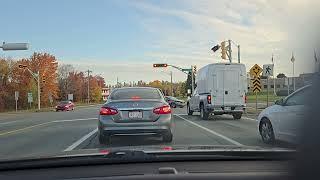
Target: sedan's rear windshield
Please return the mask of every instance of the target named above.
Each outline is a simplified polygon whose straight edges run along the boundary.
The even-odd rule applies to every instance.
[[[113,100],[132,99],[161,99],[161,97],[158,90],[157,89],[147,88],[129,88],[127,89],[119,89],[112,92],[110,98]]]

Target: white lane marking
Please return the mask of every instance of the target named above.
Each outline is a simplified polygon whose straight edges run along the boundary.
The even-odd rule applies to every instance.
[[[96,120],[99,118],[86,118],[84,119],[76,119],[62,120],[56,120],[51,122],[55,122],[58,123],[61,122],[66,122],[81,121],[92,120]]]
[[[178,117],[193,125],[198,127],[206,131],[219,137],[235,145],[240,146],[244,146],[244,145],[238,142],[223,135],[212,130],[202,126],[198,124],[187,119],[180,116],[181,115],[175,115]]]
[[[65,149],[64,151],[70,151],[74,149],[90,137],[98,131],[98,128],[95,129],[78,140]]]
[[[24,131],[25,130],[31,129],[39,126],[51,124],[65,122],[69,122],[82,121],[93,120],[98,118],[87,118],[85,119],[78,119],[62,120],[58,120],[46,122],[42,123],[29,126],[18,129],[16,129],[9,131],[4,132],[0,132],[0,136],[4,135],[11,134]],[[13,124],[13,121],[12,122]]]
[[[185,116],[189,114],[174,114],[172,115],[177,115],[181,116],[181,115]]]
[[[24,121],[22,120],[15,120],[17,121],[12,121],[0,123],[0,125],[10,124],[13,123],[21,121]]]
[[[242,119],[245,119],[253,121],[257,121],[257,120],[252,118],[246,117],[242,117]]]

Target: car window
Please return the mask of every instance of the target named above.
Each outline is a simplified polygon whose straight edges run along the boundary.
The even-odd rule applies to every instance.
[[[149,88],[126,88],[124,89],[120,89],[113,91],[110,98],[112,99],[110,100],[115,100],[130,99],[134,98],[141,99],[161,99],[161,96],[158,90],[157,89]]]
[[[286,106],[304,105],[308,104],[307,103],[306,99],[308,99],[306,98],[310,95],[311,91],[311,88],[307,87],[309,88],[302,89],[301,91],[297,92],[296,93],[289,97],[288,98],[285,103]]]

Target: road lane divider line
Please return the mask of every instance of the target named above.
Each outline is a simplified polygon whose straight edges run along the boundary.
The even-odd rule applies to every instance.
[[[87,118],[83,119],[75,119],[63,120],[59,120],[51,121],[57,123],[62,122],[66,122],[81,121],[93,120],[96,119],[96,120],[99,118]]]
[[[66,122],[83,121],[98,119],[96,118],[87,118],[85,119],[78,119],[62,120],[58,120],[42,123],[30,126],[29,126],[22,128],[9,131],[5,132],[0,132],[0,136],[16,133],[17,133],[30,129],[40,126],[46,125],[49,124],[57,123]]]
[[[185,116],[189,114],[187,114],[173,114],[176,115],[183,116],[181,115]]]
[[[12,124],[13,123],[21,121],[22,120],[14,120],[16,121],[12,121],[4,122],[0,123],[0,125]]]
[[[94,134],[97,133],[98,129],[97,127],[96,129],[95,129],[78,140],[65,149],[64,151],[70,151],[74,149],[90,137]]]
[[[223,135],[212,130],[202,126],[196,123],[185,118],[180,116],[181,115],[175,115],[178,117],[195,126],[197,126],[197,127],[202,129],[221,138],[235,145],[240,146],[244,146],[244,145],[234,140]]]
[[[245,119],[253,121],[257,121],[257,120],[252,118],[246,117],[242,117],[242,119]]]
[[[6,135],[19,132],[33,128],[41,126],[52,123],[53,122],[45,122],[47,123],[42,123],[35,125],[30,126],[19,129],[14,130],[1,133],[0,132],[0,136]]]

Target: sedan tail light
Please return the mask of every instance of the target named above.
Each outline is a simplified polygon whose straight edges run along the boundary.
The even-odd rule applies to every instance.
[[[171,113],[171,109],[169,105],[164,105],[164,106],[156,108],[153,110],[153,113],[158,114],[170,114]]]
[[[212,95],[207,95],[207,100],[208,104],[211,104],[212,97],[210,96]]]
[[[100,115],[114,115],[118,113],[119,112],[115,109],[107,107],[101,107],[100,110]]]

